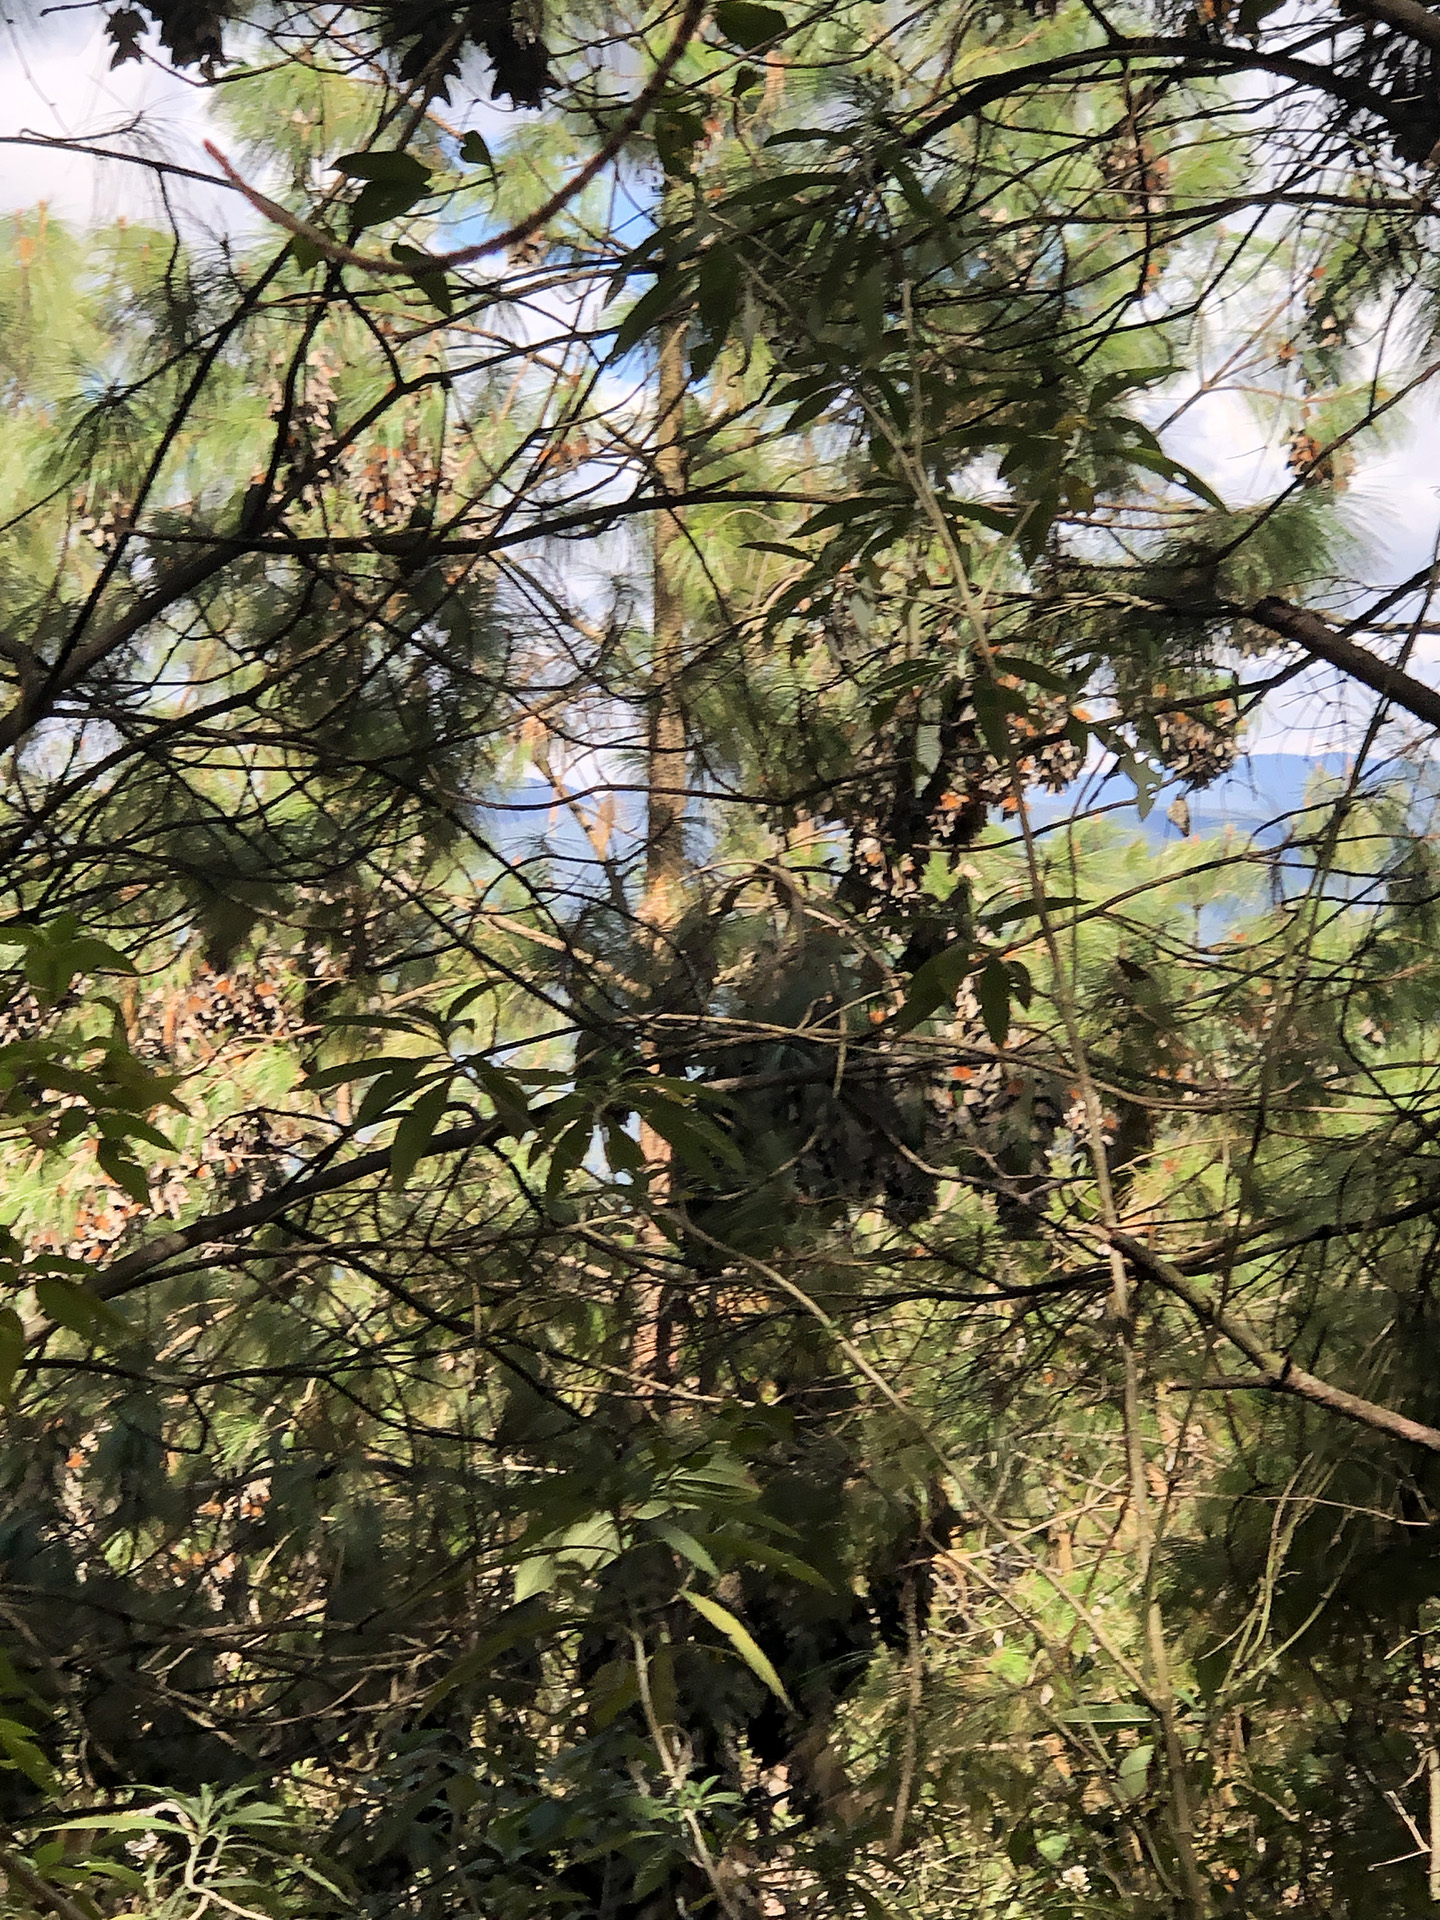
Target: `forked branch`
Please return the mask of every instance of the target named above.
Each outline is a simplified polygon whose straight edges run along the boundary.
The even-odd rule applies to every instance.
[[[616,157],[639,130],[647,113],[660,95],[700,25],[708,0],[687,0],[677,33],[647,82],[613,132],[585,165],[534,211],[499,234],[448,253],[425,257],[424,272],[443,272],[468,266],[482,259],[506,251],[534,235],[581,192]],[[205,148],[230,183],[266,218],[304,241],[329,261],[375,274],[414,278],[416,261],[401,262],[387,256],[363,253],[325,233],[252,187],[213,143],[206,141]]]
[[[1243,1353],[1260,1372],[1260,1384],[1295,1396],[1350,1420],[1440,1455],[1440,1429],[1412,1419],[1385,1406],[1330,1384],[1297,1365],[1289,1356],[1270,1349],[1244,1321],[1222,1308],[1195,1282],[1139,1240],[1114,1231],[1107,1237],[1131,1264],[1185,1304],[1198,1319]]]

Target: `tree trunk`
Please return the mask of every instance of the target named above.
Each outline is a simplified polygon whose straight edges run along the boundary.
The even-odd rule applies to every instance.
[[[657,982],[669,971],[669,953],[683,907],[685,790],[687,779],[685,724],[679,685],[684,639],[684,607],[677,566],[684,534],[678,508],[657,513],[653,537],[652,574],[653,619],[647,764],[646,868],[640,920]],[[655,479],[660,490],[678,502],[687,483],[682,411],[686,392],[686,318],[679,317],[666,329],[660,344],[656,397]],[[665,1283],[652,1269],[642,1276],[632,1366],[642,1391],[673,1378],[673,1333]],[[641,1120],[640,1146],[649,1174],[652,1205],[664,1206],[670,1198],[671,1146],[647,1121]],[[669,1247],[664,1235],[652,1223],[641,1237],[645,1253],[652,1262]]]
[[[647,781],[646,879],[642,918],[657,948],[663,950],[679,917],[681,886],[685,869],[683,838],[686,776],[686,739],[679,687],[684,631],[683,601],[677,578],[678,549],[684,537],[678,510],[658,513],[653,534],[653,624]],[[658,367],[655,477],[662,492],[678,501],[687,481],[683,433],[683,407],[686,390],[686,319],[680,318],[669,327],[662,338]]]

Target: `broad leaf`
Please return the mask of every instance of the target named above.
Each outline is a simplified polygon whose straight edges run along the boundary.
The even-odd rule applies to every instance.
[[[788,30],[788,21],[784,13],[773,7],[761,4],[756,0],[719,0],[714,15],[716,25],[726,38],[747,51],[752,51],[767,45]]]

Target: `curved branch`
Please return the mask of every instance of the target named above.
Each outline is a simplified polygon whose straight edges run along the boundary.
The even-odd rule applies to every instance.
[[[227,186],[226,180],[200,170],[152,156],[103,146],[91,141],[22,131],[11,135],[0,135],[0,145],[22,146],[139,166],[153,174],[191,180],[215,188]]]
[[[155,1270],[187,1252],[265,1226],[296,1207],[387,1171],[391,1163],[391,1148],[386,1146],[332,1165],[256,1199],[205,1215],[142,1244],[99,1274],[86,1290],[99,1300],[111,1302],[162,1278]],[[506,1132],[503,1122],[493,1118],[473,1122],[434,1136],[419,1157],[426,1159],[493,1144]],[[49,1316],[36,1316],[24,1326],[26,1345],[40,1341],[56,1328]]]
[[[1409,38],[1434,49],[1440,50],[1440,17],[1417,0],[1347,0],[1343,10],[1389,26]]]
[[[913,150],[1022,88],[1060,80],[1094,66],[1115,63],[1127,66],[1138,59],[1168,59],[1190,68],[1192,78],[1210,77],[1229,71],[1266,72],[1327,94],[1353,108],[1371,112],[1388,124],[1392,102],[1376,90],[1334,72],[1333,68],[1288,55],[1173,36],[1121,38],[996,73],[968,87],[949,106],[908,137],[904,145]],[[1374,4],[1404,5],[1406,0],[1374,0]]]
[[[15,1850],[7,1846],[0,1846],[0,1871],[26,1893],[38,1908],[56,1916],[58,1920],[88,1920],[87,1911],[67,1894],[54,1886],[40,1874]]]
[[[536,210],[498,235],[446,254],[426,256],[421,272],[441,272],[469,265],[485,257],[506,251],[533,235],[570,202],[613,160],[638,130],[700,26],[708,0],[687,0],[676,36],[618,126],[587,163]],[[213,143],[205,141],[205,148],[230,183],[265,217],[303,240],[330,261],[372,273],[413,278],[417,264],[398,262],[391,257],[366,254],[333,239],[252,187]]]
[[[554,514],[543,520],[478,535],[438,535],[421,530],[351,536],[290,534],[277,524],[284,507],[314,474],[309,470],[266,510],[265,519],[230,535],[201,531],[136,529],[147,545],[182,548],[193,543],[201,552],[171,569],[127,611],[90,638],[59,667],[26,677],[11,706],[0,713],[0,754],[17,746],[92,669],[244,554],[267,553],[296,556],[361,554],[402,559],[486,556],[536,540],[591,533],[629,517],[647,514],[670,504],[667,497],[643,493]],[[732,488],[719,484],[691,489],[684,497],[684,504],[825,506],[835,503],[834,493]],[[378,407],[351,427],[352,435],[379,411]]]
[[[1270,1349],[1246,1323],[1225,1310],[1175,1266],[1129,1235],[1113,1231],[1108,1238],[1129,1262],[1186,1305],[1195,1316],[1247,1357],[1261,1376],[1253,1383],[1292,1395],[1339,1416],[1440,1455],[1440,1429],[1412,1419],[1378,1403],[1336,1387],[1296,1365],[1288,1356]]]

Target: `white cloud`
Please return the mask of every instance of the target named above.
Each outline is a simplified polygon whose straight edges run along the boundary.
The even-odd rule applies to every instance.
[[[27,13],[12,3],[0,15],[0,134],[95,143],[118,151],[152,155],[214,173],[201,144],[210,129],[206,89],[152,61],[131,62],[111,71],[109,61],[113,49],[93,15],[42,17],[38,5]],[[119,217],[137,221],[166,221],[165,207],[150,169],[119,159],[103,159],[58,148],[7,143],[0,150],[0,211],[23,209],[45,202],[53,215],[79,225],[105,225]],[[234,225],[234,195],[177,180],[169,188],[170,207],[182,221]]]

